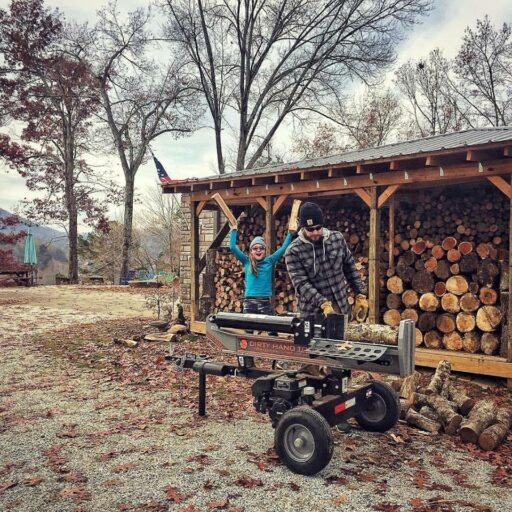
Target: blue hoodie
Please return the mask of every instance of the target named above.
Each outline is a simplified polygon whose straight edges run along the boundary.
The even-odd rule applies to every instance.
[[[236,244],[238,232],[238,229],[233,229],[230,234],[229,247],[237,258],[244,265],[245,275],[245,297],[272,297],[272,289],[273,267],[283,255],[288,246],[292,240],[293,236],[289,231],[281,247],[272,254],[264,257],[263,259],[257,262],[258,275],[254,275],[251,270],[250,261],[248,256],[238,248]]]

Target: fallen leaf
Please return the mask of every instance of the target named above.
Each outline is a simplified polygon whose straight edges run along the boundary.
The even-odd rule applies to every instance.
[[[347,502],[348,501],[348,497],[344,494],[342,494],[336,497],[332,500],[335,505],[341,505]]]
[[[116,473],[119,473],[126,472],[138,466],[138,464],[136,463],[127,463],[123,464],[117,464],[113,466],[112,471]]]
[[[192,505],[188,505],[187,507],[178,509],[177,512],[200,512],[200,509]]]
[[[229,499],[225,499],[227,500],[215,501],[217,502],[211,502],[207,504],[208,508],[213,509],[225,509],[229,504]]]
[[[6,490],[15,486],[19,483],[18,482],[14,480],[10,480],[3,483],[0,483],[0,494],[1,494]]]
[[[63,476],[60,480],[70,483],[82,483],[87,482],[87,477],[80,472],[76,471],[67,474]]]
[[[295,491],[297,491],[295,492],[300,491],[301,487],[297,484],[293,482],[291,482],[290,485],[291,490]]]
[[[24,483],[24,485],[31,487],[39,485],[40,483],[44,481],[45,480],[41,477],[33,477],[33,478],[25,480],[23,483]]]
[[[261,479],[254,479],[249,477],[245,475],[242,475],[236,479],[234,483],[243,487],[248,488],[252,488],[258,486],[263,486]]]
[[[107,487],[114,487],[122,484],[122,481],[119,479],[110,479],[103,482],[103,485]]]
[[[85,489],[78,487],[74,487],[65,489],[59,492],[59,496],[63,498],[72,498],[76,501],[79,502],[83,500],[87,500],[90,499],[90,494]]]
[[[170,485],[168,485],[165,490],[167,498],[170,502],[180,503],[186,500],[191,495],[187,494],[180,494],[178,490],[174,487]]]

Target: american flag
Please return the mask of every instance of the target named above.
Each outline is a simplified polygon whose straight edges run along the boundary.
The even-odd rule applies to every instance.
[[[155,157],[153,156],[159,179],[162,185],[163,184],[171,184],[173,181],[168,175],[160,161]]]

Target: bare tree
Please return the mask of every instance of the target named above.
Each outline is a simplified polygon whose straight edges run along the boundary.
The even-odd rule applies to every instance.
[[[305,129],[305,124],[300,122],[300,128],[294,137],[295,141],[292,147],[292,151],[300,160],[324,157],[343,151],[344,148],[340,141],[340,129],[335,125],[331,123],[321,122],[316,126],[314,131],[311,130],[311,124],[307,125],[309,129]]]
[[[202,83],[202,88],[212,116],[216,133],[219,173],[225,169],[222,163],[222,116],[229,118],[231,111],[236,114],[238,135],[236,169],[251,168],[259,161],[267,146],[287,116],[304,108],[315,108],[327,98],[339,93],[349,80],[356,78],[368,79],[393,61],[393,49],[400,39],[401,29],[410,25],[430,8],[430,0],[334,0],[328,2],[273,0],[164,0],[170,16],[168,38],[179,40],[195,64]]]
[[[461,129],[464,124],[464,117],[461,113],[460,107],[453,95],[449,76],[450,64],[439,49],[432,50],[427,59],[415,61],[409,61],[396,70],[396,82],[410,107],[410,113],[421,137],[445,133]]]
[[[453,88],[458,97],[460,102],[466,105],[471,114],[471,118],[486,125],[497,126],[507,125],[512,122],[512,25],[505,23],[497,30],[486,15],[483,20],[477,20],[476,29],[466,28],[462,45],[453,63],[453,70],[458,80],[453,84]]]
[[[151,14],[150,8],[138,9],[124,16],[117,9],[116,2],[112,2],[98,12],[99,20],[86,42],[91,61],[95,63],[95,69],[102,102],[102,119],[108,127],[124,173],[125,181],[124,212],[121,277],[128,273],[132,232],[135,177],[140,167],[147,159],[148,143],[166,133],[176,137],[188,134],[192,131],[201,112],[198,106],[195,79],[187,70],[186,62],[173,53],[166,53],[167,62],[163,65],[150,57],[152,52],[159,53],[155,40],[149,29]]]

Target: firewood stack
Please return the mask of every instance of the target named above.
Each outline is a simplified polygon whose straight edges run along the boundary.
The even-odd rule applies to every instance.
[[[403,380],[400,390],[401,414],[402,418],[410,425],[435,434],[442,432],[451,435],[459,435],[462,441],[477,444],[484,450],[495,450],[505,439],[512,424],[512,409],[509,405],[498,408],[493,401],[486,399],[476,402],[457,389],[451,377],[451,365],[446,361],[441,361],[438,366],[428,386],[421,388],[419,384],[420,374],[417,372]]]
[[[395,268],[388,270],[387,293],[381,313],[384,323],[395,327],[404,317],[417,321],[417,344],[435,349],[462,350],[472,353],[482,352],[487,355],[497,354],[500,349],[500,330],[508,300],[508,277],[504,280],[505,262],[508,258],[508,207],[499,194],[481,193],[475,190],[475,195],[463,197],[441,195],[436,198],[425,194],[419,203],[410,208],[404,207],[397,208],[396,225],[402,227],[395,237]]]

